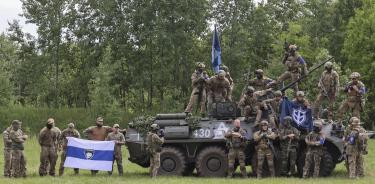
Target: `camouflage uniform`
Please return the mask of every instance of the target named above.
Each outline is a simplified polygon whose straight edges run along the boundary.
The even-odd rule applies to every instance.
[[[360,81],[359,80],[356,84],[350,81],[343,91],[347,93],[347,98],[341,105],[338,111],[338,121],[341,126],[343,117],[345,112],[351,111],[353,117],[357,117],[360,118],[360,113],[363,109],[363,95],[365,94],[366,90],[364,84]],[[357,78],[357,79],[361,76],[356,72],[354,72],[351,76],[351,78]]]
[[[259,69],[258,68],[255,72],[256,75],[259,75],[259,77],[256,77],[250,80],[249,80],[247,85],[250,86],[254,87],[255,91],[258,91],[265,90],[270,86],[267,86],[273,82],[273,80],[267,77],[263,76],[263,70]]]
[[[74,124],[72,128],[68,128],[62,131],[61,135],[59,139],[59,142],[62,147],[61,158],[61,160],[59,170],[59,175],[62,176],[64,172],[64,164],[66,159],[67,149],[67,141],[68,143],[67,137],[71,137],[80,138],[80,133],[75,129],[74,128]],[[78,168],[74,168],[75,175],[76,174],[80,173]]]
[[[247,177],[246,169],[245,164],[245,159],[246,157],[244,151],[246,144],[244,137],[246,133],[244,129],[236,127],[226,133],[225,136],[228,140],[228,146],[229,150],[228,157],[228,177],[233,177],[235,159],[238,159],[238,161],[240,165],[240,169],[243,177]]]
[[[277,135],[269,129],[266,130],[268,131],[263,131],[262,129],[254,133],[254,141],[257,142],[256,150],[257,156],[257,178],[261,178],[262,174],[264,159],[268,160],[267,161],[271,177],[275,176],[274,160],[274,155],[273,151],[271,147],[272,146],[272,141],[276,139]],[[268,126],[268,122],[262,120],[261,125],[267,124],[265,125]]]
[[[297,129],[292,126],[291,125],[292,117],[288,116],[284,118],[284,125],[280,130],[280,143],[282,154],[282,168],[281,170],[283,175],[294,175],[295,173],[295,168],[297,156],[297,150],[300,133]],[[294,134],[294,136],[290,137],[287,135],[291,135]]]
[[[47,175],[47,170],[49,165],[49,175],[54,176],[55,176],[55,169],[57,158],[57,150],[56,144],[58,141],[58,133],[55,131],[46,127],[45,127],[40,131],[39,135],[38,140],[41,147],[40,159],[39,176],[43,176]]]
[[[125,138],[123,134],[119,132],[111,132],[113,133],[109,133],[106,139],[108,141],[117,141],[117,143],[115,145],[114,157],[114,161],[116,161],[118,169],[119,174],[120,176],[123,175],[122,155],[121,146],[125,144]],[[109,174],[112,174],[112,172],[109,172]],[[114,127],[115,129],[115,126]]]
[[[246,94],[243,95],[238,104],[238,107],[241,108],[246,119],[250,118],[248,117],[252,117],[256,116],[257,112],[259,108],[258,106],[258,102],[254,94],[253,95],[254,89],[255,88],[250,87],[249,86]],[[252,93],[248,93],[248,92],[252,91],[250,92]]]
[[[303,178],[307,178],[310,174],[310,169],[311,165],[314,165],[314,168],[313,177],[318,177],[319,175],[320,168],[321,158],[323,154],[323,149],[324,139],[325,139],[322,133],[316,131],[312,131],[306,136],[305,141],[307,145],[307,151],[305,160],[305,164],[303,170]],[[321,131],[321,123],[316,123],[319,125],[317,125],[320,129]]]
[[[151,131],[153,132],[148,132],[147,137],[148,150],[150,154],[150,176],[152,177],[156,177],[160,166],[160,154],[162,145],[164,142],[164,138],[159,136],[156,132],[157,131]]]
[[[228,80],[230,84],[231,92],[234,90],[234,81],[231,76],[229,70],[229,68],[227,66],[223,65],[221,65],[220,68],[220,70],[224,70],[226,73],[225,78],[228,79]],[[232,96],[232,94],[230,93],[230,94],[227,95]]]
[[[11,156],[12,140],[10,138],[10,132],[12,128],[10,127],[9,127],[3,132],[4,150],[4,176],[7,177],[11,177]]]
[[[328,119],[331,120],[333,119],[333,107],[336,97],[338,93],[339,85],[339,76],[336,71],[332,70],[333,71],[325,70],[322,74],[319,81],[318,86],[320,90],[314,104],[314,117],[315,119],[319,119],[320,111],[320,107],[324,99],[327,99],[329,104],[328,109]],[[327,62],[325,66],[326,68],[330,66],[331,68],[333,63]]]
[[[345,138],[346,152],[349,170],[349,178],[363,177],[364,175],[364,165],[363,167],[364,162],[363,155],[368,153],[367,152],[367,141],[368,137],[366,133],[366,130],[359,125],[359,119],[357,118],[353,124],[354,127],[349,131],[345,133]]]
[[[207,96],[206,91],[207,83],[209,79],[209,77],[205,71],[200,72],[197,70],[192,74],[191,78],[192,84],[192,91],[189,102],[185,110],[185,113],[191,113],[193,107],[195,102],[198,100],[200,100],[198,103],[200,103],[200,113],[203,114],[206,112],[206,104],[205,106]],[[200,98],[201,99],[199,99],[199,95],[201,95]]]
[[[16,130],[12,129],[10,132],[10,137],[12,141],[12,156],[11,154],[12,159],[11,164],[12,172],[12,176],[16,178],[21,177],[26,177],[26,159],[24,155],[24,141],[26,140],[26,136],[21,129]]]
[[[297,97],[301,97],[303,99],[299,100],[297,99],[299,98],[296,98],[292,101],[295,103],[301,106],[304,106],[306,108],[311,108],[310,102],[305,98],[305,95],[303,91],[297,91],[296,95]]]
[[[218,102],[232,101],[231,100],[231,95],[230,97],[231,92],[230,83],[225,77],[225,72],[221,70],[220,70],[219,74],[209,79],[208,84],[208,108],[210,112],[212,109],[212,104]],[[221,76],[223,77],[221,80],[219,76]]]
[[[271,126],[271,128],[279,128],[279,116],[281,112],[280,110],[280,106],[282,102],[282,95],[281,91],[277,91],[273,94],[277,97],[270,99],[265,100],[264,99],[263,104],[267,106],[267,107],[271,112],[268,116],[268,121],[270,122]],[[260,116],[259,114],[258,116]]]
[[[294,81],[300,78],[301,74],[301,70],[300,67],[302,67],[305,75],[308,73],[305,61],[304,60],[296,51],[294,54],[290,53],[287,54],[284,59],[283,62],[287,68],[287,71],[282,74],[277,80],[276,83],[279,84],[284,81],[288,79],[290,79],[293,81]],[[298,91],[298,84],[299,83],[295,84],[293,88],[295,93]],[[290,49],[294,48],[292,49],[296,50],[296,46],[294,45],[290,45],[289,48]]]

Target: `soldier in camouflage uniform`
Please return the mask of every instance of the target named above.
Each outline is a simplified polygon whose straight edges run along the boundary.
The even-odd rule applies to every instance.
[[[314,104],[314,117],[315,119],[319,119],[319,115],[321,114],[320,109],[321,104],[324,99],[327,99],[329,104],[328,109],[328,119],[331,123],[332,122],[333,116],[333,107],[337,94],[338,96],[339,82],[339,76],[336,71],[333,70],[333,66],[332,62],[328,62],[324,64],[325,70],[321,76],[318,84],[318,88],[320,89],[319,93]]]
[[[16,178],[21,177],[26,177],[26,159],[24,155],[24,143],[28,137],[28,136],[24,134],[22,130],[21,131],[22,122],[18,121],[19,120],[14,120],[12,123],[12,129],[10,132],[10,138],[12,141],[12,150],[11,157],[12,159],[11,164],[12,172],[12,176]]]
[[[344,113],[349,111],[352,112],[352,116],[360,118],[360,112],[363,111],[364,105],[364,99],[363,95],[365,94],[366,90],[364,85],[360,80],[359,82],[360,74],[357,72],[353,72],[350,76],[350,77],[352,81],[347,84],[344,90],[345,93],[347,93],[347,98],[341,105],[338,111],[338,119],[339,127],[341,127],[344,114]]]
[[[59,138],[59,144],[62,148],[61,157],[60,155],[61,159],[59,170],[59,176],[62,176],[64,173],[64,164],[66,159],[67,149],[67,145],[68,141],[67,138],[70,137],[80,138],[80,134],[75,128],[75,126],[73,122],[72,122],[68,124],[68,128],[62,131],[61,135]],[[74,173],[77,174],[79,173],[79,169],[78,168],[74,168]]]
[[[125,139],[124,134],[119,132],[119,128],[120,128],[119,124],[114,124],[113,127],[113,132],[109,133],[106,139],[106,141],[113,141],[115,142],[114,157],[114,162],[115,160],[118,168],[119,175],[122,176],[123,174],[122,155],[121,146],[125,144]],[[112,172],[113,171],[109,171],[111,172],[108,172],[111,176]]]
[[[13,127],[8,127],[3,133],[4,151],[4,177],[11,177],[11,152],[12,140],[10,138],[10,132],[12,128]]]
[[[303,178],[306,178],[310,176],[310,169],[311,165],[314,165],[313,173],[313,177],[315,178],[319,176],[321,158],[323,153],[323,147],[325,139],[324,135],[321,132],[322,127],[322,123],[320,120],[316,120],[315,122],[314,120],[314,130],[307,135],[305,139],[305,140],[307,147],[307,151],[305,160],[305,164],[303,170]]]
[[[207,94],[206,90],[207,84],[209,77],[206,71],[204,71],[205,67],[204,63],[199,62],[196,64],[197,68],[194,72],[191,77],[192,85],[192,91],[189,102],[185,110],[185,113],[191,113],[191,112],[195,102],[199,100],[200,106],[200,114],[204,116],[206,112],[206,102]]]
[[[267,161],[269,170],[271,177],[275,177],[274,158],[274,151],[272,141],[276,139],[277,135],[268,128],[268,122],[263,120],[260,124],[260,130],[254,133],[254,141],[258,144],[256,145],[257,161],[257,178],[261,178],[262,176],[263,165],[265,158]]]
[[[109,133],[113,131],[112,127],[107,126],[103,126],[104,120],[102,117],[98,117],[96,120],[96,126],[92,126],[84,130],[83,132],[85,136],[86,137],[90,140],[100,141],[104,141],[108,134]],[[99,172],[96,170],[91,170],[91,174],[94,175],[95,175]]]
[[[252,117],[256,116],[258,109],[258,103],[256,98],[254,94],[254,88],[250,86],[248,86],[246,90],[246,91],[245,95],[243,95],[238,104],[238,107],[242,110],[246,120],[247,122],[251,116]]]
[[[305,93],[302,91],[297,91],[296,96],[296,98],[292,101],[295,102],[297,104],[306,108],[309,108],[310,110],[311,106],[309,102],[305,97]]]
[[[240,121],[241,120],[237,119],[233,121],[233,123],[235,127],[231,130],[229,130],[225,135],[226,140],[227,138],[229,152],[228,155],[228,176],[229,178],[233,177],[235,160],[238,159],[239,165],[240,163],[240,168],[243,178],[247,178],[247,176],[245,164],[245,155],[244,150],[246,146],[246,141],[245,139],[246,131],[240,127]]]
[[[265,90],[270,87],[269,84],[273,82],[273,80],[269,78],[264,76],[264,71],[262,69],[258,69],[254,72],[256,77],[248,81],[248,82],[247,86],[251,86],[254,87],[255,91],[258,91]]]
[[[281,171],[283,175],[287,175],[290,176],[296,174],[295,169],[297,157],[297,150],[300,133],[297,129],[292,126],[291,124],[293,120],[290,116],[285,116],[284,119],[284,123],[281,129],[280,130],[280,143],[282,154],[282,167]]]
[[[164,139],[163,135],[158,135],[159,126],[157,124],[153,124],[151,125],[152,131],[148,132],[147,136],[147,140],[148,150],[150,154],[150,176],[154,178],[155,177],[157,176],[157,173],[160,166],[160,154],[162,147],[163,142],[164,144]]]
[[[282,92],[280,91],[276,91],[273,93],[275,97],[271,99],[267,99],[262,102],[267,109],[269,109],[271,113],[269,113],[268,118],[269,121],[271,125],[271,128],[279,128],[279,116],[281,112],[280,110],[280,106],[282,102]],[[260,113],[259,110],[257,116],[261,116],[259,115],[258,114]]]
[[[224,70],[220,70],[217,75],[209,79],[208,84],[208,107],[209,111],[212,111],[212,107],[213,103],[222,102],[231,101],[231,95],[230,97],[231,91],[231,89],[229,80],[225,78],[226,73]]]
[[[46,127],[42,128],[39,134],[38,141],[41,147],[40,160],[39,175],[42,176],[46,176],[48,167],[49,165],[49,175],[54,176],[55,176],[55,168],[57,159],[56,142],[58,142],[58,134],[56,131],[52,130],[53,126],[53,122],[52,121],[48,121],[46,125]]]
[[[364,175],[364,160],[362,155],[366,155],[367,153],[367,141],[368,137],[366,133],[366,130],[360,126],[360,121],[358,118],[354,117],[352,120],[352,126],[351,130],[347,131],[344,136],[346,148],[346,152],[349,170],[349,178],[353,179],[359,177],[363,177]]]
[[[224,70],[226,73],[225,78],[229,80],[228,81],[230,82],[231,93],[234,89],[234,81],[231,76],[229,70],[229,68],[227,66],[222,64],[221,66],[220,64],[220,70]],[[229,96],[232,96],[232,94],[229,94]]]
[[[283,60],[283,64],[287,67],[287,71],[285,72],[274,82],[271,84],[279,84],[284,81],[290,78],[293,82],[301,77],[301,67],[303,70],[304,75],[307,75],[308,73],[307,69],[307,65],[305,61],[302,56],[300,56],[297,52],[297,46],[292,44],[293,45],[289,45],[289,51],[285,53],[285,56]],[[298,83],[293,86],[293,87],[295,94],[298,90]]]

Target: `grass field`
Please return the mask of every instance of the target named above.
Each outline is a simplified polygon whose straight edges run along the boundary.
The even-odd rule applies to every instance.
[[[255,178],[243,179],[238,178],[236,179],[214,178],[199,178],[195,176],[187,177],[159,177],[156,179],[152,179],[148,177],[148,169],[131,163],[127,159],[127,152],[124,150],[124,168],[125,172],[123,177],[118,177],[116,170],[113,176],[108,176],[106,172],[99,172],[98,176],[92,177],[89,171],[80,170],[80,175],[75,176],[72,169],[67,169],[63,177],[51,177],[49,176],[41,178],[38,174],[39,160],[39,154],[40,148],[34,137],[26,142],[26,146],[25,151],[27,159],[27,174],[29,176],[25,179],[11,179],[2,177],[3,171],[3,153],[0,157],[1,173],[0,184],[13,183],[38,184],[73,183],[91,184],[94,183],[138,183],[142,184],[151,183],[155,184],[162,183],[173,183],[184,184],[203,183],[208,184],[212,183],[216,184],[241,183],[265,183],[269,184],[294,183],[334,183],[338,184],[349,183],[375,183],[375,141],[371,140],[369,143],[369,154],[365,157],[366,177],[356,180],[347,179],[346,172],[343,163],[337,165],[335,170],[331,177],[315,179],[285,178],[268,178],[259,180]],[[0,147],[3,148],[2,142],[1,140]],[[248,172],[252,169],[248,166]],[[56,171],[58,171],[58,167],[56,167]]]

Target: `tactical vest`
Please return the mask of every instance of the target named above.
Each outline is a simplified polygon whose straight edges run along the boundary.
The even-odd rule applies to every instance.
[[[294,55],[296,56],[289,55],[285,63],[286,67],[287,65],[288,71],[295,73],[300,73],[300,69],[299,68],[300,64],[298,60],[299,55],[297,54]]]

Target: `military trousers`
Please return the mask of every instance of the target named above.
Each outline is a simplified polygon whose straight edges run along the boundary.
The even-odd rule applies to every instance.
[[[344,115],[347,112],[352,112],[352,113],[351,117],[355,117],[360,118],[360,113],[362,108],[361,107],[361,101],[355,101],[345,100],[341,105],[338,111],[338,119],[339,123],[341,123]]]
[[[282,167],[281,171],[283,175],[294,175],[296,172],[296,168],[295,170],[297,155],[297,150],[295,146],[291,146],[288,150],[288,146],[283,146],[281,147],[282,151]]]
[[[306,155],[305,162],[303,170],[303,178],[305,178],[309,177],[310,173],[311,164],[312,165],[314,165],[313,173],[313,177],[315,178],[319,176],[320,166],[322,154],[322,152],[317,150],[318,151],[307,151]]]
[[[349,178],[363,177],[364,175],[364,168],[363,155],[359,152],[355,152],[357,153],[349,153],[351,154],[347,155],[348,159],[349,171]]]
[[[193,106],[196,104],[194,103],[199,103],[200,105],[200,113],[203,114],[206,112],[206,102],[207,96],[205,88],[204,90],[203,88],[201,94],[198,88],[193,88],[193,90],[191,94],[189,102],[185,110],[185,112],[190,113],[192,112]],[[199,99],[199,95],[201,95],[201,97],[200,101],[198,101]]]
[[[63,150],[61,153],[60,157],[61,159],[59,170],[59,176],[62,176],[64,173],[64,162],[65,164],[67,150]],[[77,174],[79,173],[79,169],[78,168],[74,168],[74,173]]]
[[[319,119],[320,117],[321,112],[321,108],[320,108],[322,103],[324,99],[327,99],[328,103],[328,120],[333,120],[333,106],[335,101],[335,97],[333,96],[326,96],[321,92],[320,92],[317,97],[314,104],[314,109],[313,114],[314,112],[314,118]]]
[[[263,173],[263,168],[264,160],[266,159],[268,166],[271,177],[274,177],[275,175],[274,161],[273,158],[274,156],[271,149],[269,148],[258,148],[257,153],[257,178],[261,178]]]
[[[40,176],[44,176],[47,175],[47,170],[49,165],[49,175],[54,176],[55,174],[55,170],[57,158],[57,152],[55,146],[41,146],[40,161],[39,174]]]
[[[234,169],[235,160],[237,159],[240,165],[240,167],[241,173],[243,177],[247,177],[245,161],[245,155],[243,149],[239,148],[231,148],[230,150],[229,148],[228,159],[228,177],[232,177],[235,170]]]
[[[11,149],[9,148],[4,148],[4,176],[6,177],[10,177],[11,175]]]
[[[158,173],[158,170],[160,166],[160,152],[155,152],[150,154],[150,176],[152,177],[156,177]]]
[[[12,150],[11,152],[11,156],[12,160],[11,163],[12,172],[12,176],[16,178],[19,177],[26,177],[26,158],[25,158],[23,150]]]

